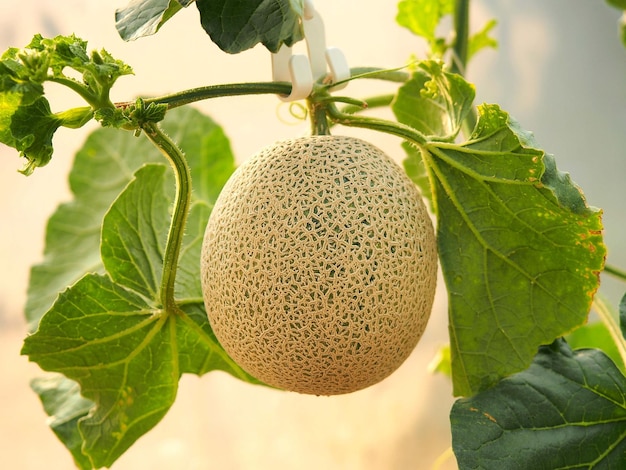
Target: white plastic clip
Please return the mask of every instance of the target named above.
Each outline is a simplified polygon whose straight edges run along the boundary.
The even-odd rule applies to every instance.
[[[344,55],[339,48],[326,48],[324,23],[314,7],[312,0],[305,0],[303,21],[304,37],[307,47],[308,56],[303,54],[292,55],[292,48],[283,45],[278,52],[272,55],[272,72],[274,81],[286,81],[292,83],[292,90],[289,96],[279,95],[280,99],[287,102],[299,100],[307,98],[312,91],[315,80],[322,78],[330,83],[334,83],[350,79],[350,70]],[[345,82],[330,89],[334,91],[342,89],[348,84]]]

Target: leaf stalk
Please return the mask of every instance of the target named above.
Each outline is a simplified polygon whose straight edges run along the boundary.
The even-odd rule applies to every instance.
[[[604,268],[604,272],[605,272],[614,276],[623,281],[626,281],[626,270],[624,270],[615,266],[609,264],[605,264]]]
[[[396,122],[383,119],[363,116],[357,116],[340,111],[334,103],[326,103],[326,111],[328,116],[334,123],[352,127],[356,127],[365,128],[393,135],[400,137],[421,147],[427,145],[427,139],[423,134],[409,126]]]
[[[161,152],[168,160],[174,172],[176,185],[176,192],[173,211],[165,248],[160,292],[161,302],[168,313],[182,313],[175,301],[175,283],[179,257],[183,239],[185,227],[191,201],[191,174],[189,166],[183,153],[174,142],[161,129],[156,123],[144,123],[142,128],[147,137]]]

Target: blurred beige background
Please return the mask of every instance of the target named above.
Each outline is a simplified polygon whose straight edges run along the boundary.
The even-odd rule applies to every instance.
[[[436,459],[450,446],[448,413],[453,400],[448,379],[428,373],[427,366],[440,345],[446,342],[446,302],[442,280],[428,330],[411,357],[395,374],[374,387],[346,396],[319,398],[274,391],[248,385],[221,373],[183,377],[177,402],[163,421],[114,464],[114,469],[239,470],[289,469],[394,470],[435,468]],[[469,77],[478,87],[478,101],[498,102],[520,120],[557,159],[586,190],[590,204],[604,207],[611,261],[626,265],[625,250],[618,245],[622,237],[621,202],[624,196],[626,100],[626,60],[616,35],[617,12],[597,3],[580,0],[541,1],[474,1],[473,28],[477,29],[489,17],[498,16],[501,52],[485,51],[471,64]],[[46,417],[28,381],[42,372],[18,353],[26,330],[22,315],[30,265],[41,259],[46,220],[59,202],[69,199],[66,178],[74,152],[80,147],[88,130],[61,130],[56,135],[53,162],[27,179],[15,171],[23,165],[13,150],[0,145],[0,381],[0,469],[72,469],[71,457],[46,425]],[[0,49],[27,44],[36,31],[48,36],[75,33],[88,41],[91,48],[103,48],[133,66],[136,75],[122,78],[114,90],[114,100],[162,94],[208,84],[270,79],[270,53],[260,47],[233,57],[218,50],[201,30],[194,5],[175,16],[156,36],[124,44],[114,28],[113,10],[127,2],[94,0],[0,0]],[[421,52],[421,42],[395,25],[396,2],[367,0],[316,0],[315,5],[325,19],[328,43],[342,48],[351,66],[395,67],[404,64],[410,54]],[[277,139],[306,133],[308,124],[296,122],[276,97],[218,99],[197,105],[224,126],[239,161]],[[345,134],[362,135],[400,160],[399,140],[367,132],[344,130]],[[366,96],[390,89],[385,83],[353,83],[345,92],[355,96]],[[55,111],[76,101],[65,92],[49,86],[50,100]],[[439,469],[456,469],[453,458],[446,460]],[[609,294],[616,298],[621,288],[607,283]],[[600,101],[603,113],[596,112],[590,98]]]

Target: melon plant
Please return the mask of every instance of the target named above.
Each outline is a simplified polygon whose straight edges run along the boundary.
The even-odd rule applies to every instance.
[[[346,81],[380,80],[395,85],[394,93],[363,98],[340,94],[331,73],[318,76],[303,104],[311,124],[311,135],[258,144],[265,148],[236,168],[224,129],[188,105],[205,99],[256,94],[290,95],[294,88],[289,81],[214,84],[165,95],[115,102],[110,92],[119,78],[133,73],[132,68],[103,49],[90,51],[85,40],[72,35],[49,38],[36,34],[28,46],[8,49],[0,58],[0,141],[25,157],[24,175],[52,162],[54,133],[61,128],[78,128],[93,120],[101,124],[77,154],[69,179],[75,200],[58,208],[47,225],[45,260],[32,267],[26,311],[30,329],[21,352],[51,375],[32,381],[54,430],[81,469],[109,467],[163,418],[175,400],[180,376],[221,370],[246,383],[315,395],[346,394],[374,385],[393,373],[415,349],[430,316],[439,266],[448,296],[449,345],[442,349],[437,369],[448,374],[456,401],[451,411],[452,449],[460,468],[623,468],[626,464],[626,340],[626,307],[622,301],[619,314],[597,295],[601,271],[626,280],[623,269],[605,264],[602,211],[588,204],[581,190],[523,126],[497,104],[475,104],[475,88],[462,76],[471,55],[493,43],[491,22],[473,35],[468,31],[469,1],[403,0],[398,3],[398,23],[425,39],[430,53],[391,70],[369,65],[352,68]],[[202,28],[223,51],[236,54],[260,43],[272,53],[303,40],[307,2],[294,0],[252,1],[217,0],[173,1],[135,0],[115,12],[117,29],[125,41],[151,34],[193,2],[199,11]],[[393,135],[402,146],[404,168],[367,141],[341,135],[346,126]],[[47,82],[68,87],[86,102],[84,106],[57,111],[44,92]],[[438,24],[451,14],[453,34],[440,37]],[[591,309],[602,321],[587,324]]]

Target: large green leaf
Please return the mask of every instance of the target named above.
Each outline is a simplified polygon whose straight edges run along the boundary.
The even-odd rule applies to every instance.
[[[626,379],[611,360],[602,351],[589,349],[573,351],[560,339],[550,346],[543,346],[527,370],[503,380],[498,385],[471,398],[458,400],[453,406],[451,414],[453,447],[460,469],[500,470],[605,469],[626,469]]]
[[[52,305],[59,292],[75,282],[88,272],[104,272],[100,254],[100,233],[103,216],[113,201],[128,183],[137,169],[143,164],[151,162],[165,162],[162,156],[145,138],[135,138],[131,134],[112,129],[99,129],[90,135],[82,148],[77,154],[69,179],[74,198],[71,202],[61,205],[48,221],[44,262],[32,267],[27,299],[26,315],[33,331],[44,312]],[[228,140],[219,126],[213,120],[188,107],[169,111],[162,126],[185,150],[192,169],[192,178],[194,185],[193,197],[212,204],[234,167],[234,160]]]
[[[131,0],[127,6],[117,9],[115,13],[116,28],[122,39],[128,41],[154,34],[161,28],[161,26],[184,7],[188,6],[192,2],[183,0]]]
[[[94,467],[109,466],[138,438],[159,422],[174,401],[180,375],[185,372],[201,375],[211,370],[221,369],[250,382],[257,382],[241,370],[226,354],[214,338],[204,312],[202,294],[199,282],[189,282],[194,277],[200,280],[199,245],[210,209],[206,202],[195,201],[189,214],[190,221],[184,241],[182,260],[186,262],[185,273],[176,290],[187,315],[165,309],[161,304],[159,287],[168,222],[168,210],[173,200],[174,180],[166,165],[150,164],[141,167],[104,217],[102,231],[102,259],[109,275],[87,274],[61,295],[50,310],[42,317],[37,331],[25,340],[23,352],[45,370],[59,372],[78,383],[83,396],[95,403],[88,414],[77,420],[78,433],[82,439],[82,450]]]
[[[606,251],[602,238],[601,212],[587,206],[581,193],[567,175],[556,170],[553,157],[537,149],[529,134],[522,132],[514,121],[496,106],[484,105],[479,108],[479,121],[469,141],[463,145],[436,143],[428,144],[425,163],[432,175],[438,220],[437,234],[441,264],[449,295],[449,323],[454,389],[455,395],[472,395],[494,385],[502,378],[528,367],[539,345],[547,343],[585,323],[593,296],[598,286],[598,273],[602,270]]]
[[[160,294],[160,285],[162,274],[163,250],[169,227],[169,218],[165,217],[172,202],[172,198],[163,195],[171,195],[174,184],[173,177],[165,178],[167,167],[162,165],[141,167],[135,175],[136,181],[129,185],[108,211],[103,220],[101,239],[101,255],[106,271],[114,282],[123,285],[147,298],[158,299]]]
[[[117,130],[100,129],[92,133],[77,155],[70,177],[70,185],[75,197],[72,202],[60,206],[49,222],[46,239],[46,256],[44,262],[32,270],[29,292],[29,316],[34,330],[45,311],[46,322],[27,340],[24,350],[44,368],[63,372],[85,386],[95,388],[88,400],[80,398],[78,383],[63,377],[51,382],[38,380],[32,384],[52,419],[51,427],[72,453],[79,468],[92,468],[92,462],[113,461],[135,439],[154,425],[171,404],[177,381],[171,378],[167,395],[153,403],[154,419],[143,420],[130,432],[123,432],[123,416],[107,415],[120,433],[112,439],[91,443],[88,424],[93,414],[104,409],[128,378],[119,374],[118,364],[111,364],[105,377],[94,371],[83,377],[80,373],[107,363],[105,351],[111,346],[107,335],[120,341],[125,349],[140,358],[157,348],[160,355],[174,344],[178,356],[167,358],[179,371],[200,374],[217,369],[226,370],[253,382],[237,368],[218,345],[206,318],[200,284],[199,261],[203,232],[213,203],[234,168],[234,160],[226,135],[212,120],[189,107],[171,111],[162,126],[185,148],[195,186],[181,253],[175,290],[177,301],[188,316],[172,316],[158,305],[158,288],[161,276],[161,257],[166,238],[174,189],[173,177],[162,156],[148,141]],[[110,320],[116,309],[126,312],[131,330],[136,327],[154,334],[151,344],[136,342],[137,336],[124,334],[124,325],[119,321],[117,334]],[[153,327],[141,327],[147,315],[138,302],[156,316],[167,317]],[[77,316],[62,327],[59,319],[71,311]],[[65,350],[67,344],[83,341],[76,351]],[[141,414],[147,410],[133,408],[129,413]],[[101,349],[94,337],[102,333]],[[136,269],[139,263],[145,263],[150,269]],[[59,292],[71,286],[53,303]],[[129,362],[124,371],[136,366]],[[101,233],[104,240],[100,257]],[[97,387],[105,387],[108,391],[97,391]],[[88,459],[80,448],[91,454]],[[105,272],[105,265],[115,281]]]
[[[282,44],[292,45],[303,37],[300,19],[303,12],[303,0],[197,0],[196,5],[200,13],[202,27],[214,42],[223,50],[230,53],[238,53],[262,42],[271,52],[276,52]],[[116,27],[123,40],[131,40],[154,34],[171,18],[183,8],[191,4],[195,0],[131,0],[127,6],[116,11]]]
[[[272,52],[277,52],[283,43],[289,46],[303,38],[303,33],[300,19],[303,13],[303,0],[197,0],[196,5],[200,13],[202,27],[216,44],[224,51],[230,53],[238,53],[261,43]]]

